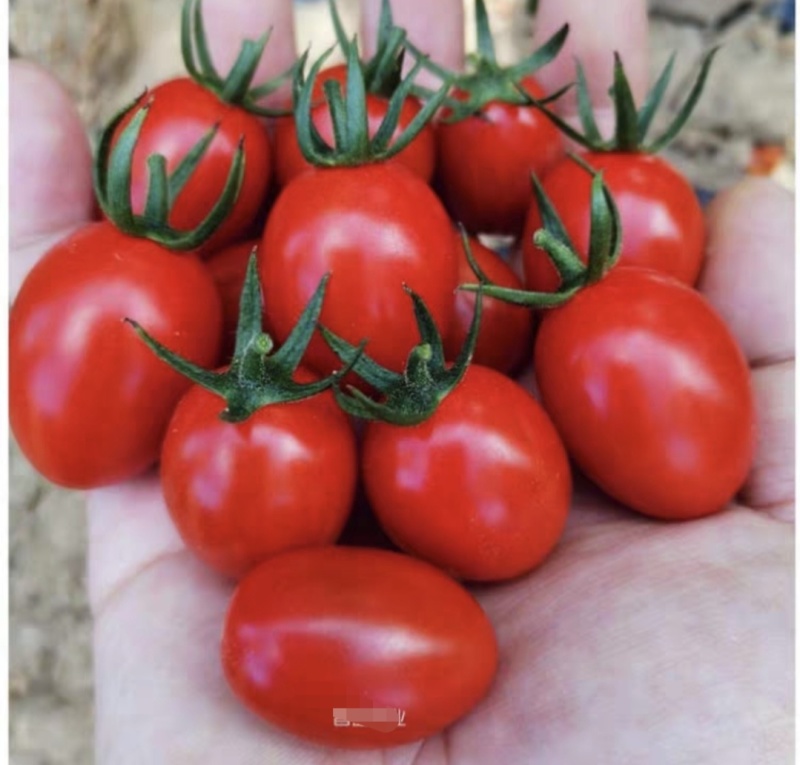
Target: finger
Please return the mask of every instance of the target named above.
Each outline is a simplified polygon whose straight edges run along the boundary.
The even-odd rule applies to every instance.
[[[537,77],[549,93],[576,79],[575,59],[579,59],[583,65],[592,102],[598,109],[597,117],[601,130],[608,130],[613,124],[611,105],[608,94],[613,75],[613,52],[619,52],[635,98],[639,102],[646,92],[649,77],[648,62],[648,28],[647,7],[644,0],[607,0],[603,2],[592,2],[588,0],[540,0],[535,22],[534,45],[539,46],[548,39],[565,23],[569,23],[570,29],[564,46],[556,59],[538,72]],[[570,92],[558,102],[560,111],[568,118],[578,113],[574,92]]]
[[[291,0],[203,0],[203,15],[210,51],[216,67],[221,73],[229,71],[240,51],[242,40],[255,39],[271,29],[270,37],[252,84],[257,85],[279,74],[289,68],[296,58],[294,27],[294,19]]]
[[[407,30],[409,39],[421,50],[430,55],[432,60],[449,69],[462,70],[464,62],[464,8],[462,0],[438,0],[434,2],[427,0],[408,0],[391,4],[395,24]],[[365,53],[371,56],[374,51],[382,0],[362,0],[362,32]],[[435,84],[436,80],[427,79],[422,72],[419,81]]]
[[[753,467],[741,497],[748,504],[783,519],[794,518],[794,203],[791,194],[767,179],[753,178],[744,181],[717,196],[708,210],[708,251],[699,286],[729,326],[753,368],[753,383],[757,415],[757,446]]]
[[[24,277],[37,260],[53,243],[90,219],[93,209],[93,203],[90,148],[81,120],[66,91],[54,77],[37,65],[17,58],[9,64],[9,173],[11,193],[9,206],[10,248],[9,280],[11,298],[15,295]]]

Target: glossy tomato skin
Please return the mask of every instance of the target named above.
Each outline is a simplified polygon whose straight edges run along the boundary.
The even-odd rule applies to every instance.
[[[593,168],[603,172],[603,178],[619,209],[622,227],[622,247],[618,265],[652,268],[690,285],[695,285],[702,265],[705,242],[705,226],[702,210],[694,190],[685,178],[662,158],[648,154],[618,153],[588,153],[582,156]],[[591,176],[571,159],[564,159],[545,176],[543,185],[578,252],[585,261],[588,250]],[[522,239],[524,268],[527,289],[539,291],[554,291],[560,283],[557,274],[546,253],[533,244],[533,234],[542,226],[537,203],[532,200]]]
[[[617,268],[562,307],[546,313],[541,323],[535,347],[535,372],[543,403],[552,417],[570,453],[582,470],[608,494],[631,508],[659,519],[688,519],[719,512],[743,484],[752,461],[755,437],[753,396],[747,363],[731,334],[703,296],[674,279],[646,269]]]
[[[423,298],[441,332],[446,332],[452,315],[458,265],[451,224],[435,193],[415,175],[398,164],[384,163],[357,167],[321,169],[299,176],[282,191],[268,218],[258,257],[265,302],[265,320],[279,343],[284,341],[324,274],[331,273],[320,320],[322,324],[354,344],[368,338],[370,355],[380,364],[401,372],[410,349],[420,342],[411,301],[402,286],[406,284]],[[317,334],[308,348],[305,363],[323,377],[342,365]]]
[[[390,747],[436,734],[468,712],[487,693],[497,665],[497,645],[491,625],[473,597],[446,575],[427,564],[397,553],[367,548],[326,547],[292,551],[270,558],[241,581],[232,599],[225,622],[221,653],[224,671],[232,690],[247,707],[282,729],[315,742],[343,748]],[[403,724],[366,722],[363,727],[333,723],[335,715],[344,721],[344,710],[381,710],[390,708],[404,713]]]
[[[530,173],[543,174],[564,155],[563,143],[559,132],[551,122],[533,107],[491,102],[479,114],[454,123],[439,121],[436,126],[437,177],[442,196],[454,220],[461,222],[472,233],[488,233],[518,236],[522,230],[531,197]],[[520,85],[537,99],[546,94],[533,77],[526,77]]]
[[[215,94],[188,78],[178,78],[160,84],[145,94],[137,107],[146,102],[151,103],[133,155],[131,196],[134,212],[143,213],[148,185],[147,157],[155,153],[166,156],[168,173],[172,171],[214,125],[219,125],[218,131],[194,173],[177,196],[169,220],[171,225],[180,230],[195,229],[209,213],[220,196],[225,185],[240,139],[244,139],[245,163],[244,178],[238,198],[226,220],[201,248],[201,253],[209,253],[246,235],[265,202],[272,171],[272,159],[268,133],[259,118],[236,106],[223,102]],[[136,108],[117,127],[115,139],[129,122]]]
[[[134,318],[159,341],[196,364],[206,367],[216,365],[221,333],[221,308],[215,286],[202,264],[193,256],[177,255],[149,241],[126,237],[108,223],[91,223],[57,245],[31,270],[11,310],[9,347],[11,428],[23,452],[45,478],[68,488],[85,489],[111,484],[133,477],[155,463],[166,426],[179,398],[191,383],[157,359],[122,319]]]
[[[226,576],[238,578],[272,554],[296,547],[335,543],[347,519],[354,498],[357,475],[356,439],[347,416],[337,407],[330,391],[299,402],[268,405],[240,423],[226,423],[218,417],[225,405],[221,398],[198,386],[193,386],[179,402],[166,434],[161,457],[161,480],[166,503],[176,527],[188,548],[213,569]],[[308,382],[316,378],[300,368],[296,381]]]
[[[529,309],[517,306],[492,298],[484,298],[478,339],[472,363],[490,367],[510,376],[530,358],[533,333],[533,315]],[[460,290],[455,293],[454,315],[444,341],[446,356],[450,361],[456,359],[466,339],[474,313],[476,294]],[[493,284],[514,289],[523,289],[522,281],[501,257],[474,237],[470,237],[471,252],[478,264]],[[458,281],[460,285],[479,282],[465,257],[459,234],[456,245],[460,253]]]
[[[275,157],[275,175],[278,186],[283,188],[291,179],[313,167],[303,157],[297,138],[294,117],[285,117],[276,120],[274,137]],[[401,163],[417,175],[426,183],[430,182],[434,173],[436,147],[433,127],[428,123],[408,146],[388,161]],[[312,122],[328,145],[334,146],[334,132],[329,108],[324,99],[323,82],[328,81],[338,81],[344,91],[347,82],[346,65],[338,65],[321,72],[314,88],[313,96],[316,104],[311,110]],[[367,92],[366,99],[369,135],[374,137],[388,110],[388,99]],[[399,136],[416,116],[422,107],[418,99],[410,95],[402,106],[397,127],[393,135],[393,140]]]
[[[239,302],[250,257],[259,244],[258,240],[248,240],[220,249],[209,257],[205,262],[219,292],[222,304],[223,320],[223,332],[222,355],[223,361],[231,358],[234,348],[239,315]]]
[[[367,426],[363,442],[362,473],[368,499],[384,531],[397,545],[463,579],[489,581],[513,578],[533,569],[553,550],[563,531],[571,496],[571,476],[566,452],[550,419],[532,396],[512,380],[494,370],[472,364],[461,382],[428,420],[413,427],[399,427],[374,421]]]

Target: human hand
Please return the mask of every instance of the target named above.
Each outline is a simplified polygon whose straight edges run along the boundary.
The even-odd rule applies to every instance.
[[[781,762],[791,752],[791,585],[793,470],[792,204],[788,195],[767,182],[750,180],[719,196],[709,211],[709,259],[700,285],[733,329],[752,364],[761,433],[756,461],[740,502],[719,516],[680,525],[657,523],[626,512],[586,486],[578,487],[567,532],[558,549],[540,570],[510,585],[480,588],[476,593],[498,632],[501,654],[500,670],[488,698],[444,735],[391,751],[385,758],[400,762],[586,763]],[[166,513],[155,475],[89,494],[91,604],[95,617],[97,763],[184,762],[372,762],[384,754],[341,752],[313,747],[266,726],[235,703],[221,674],[217,646],[231,586],[207,571],[186,552]],[[26,135],[12,155],[12,286],[47,247],[87,220],[92,209],[89,157],[82,128],[62,93],[45,74],[26,63],[14,62],[12,80],[12,138]],[[586,60],[592,93],[603,99],[611,49],[620,49],[639,94],[646,80],[644,3],[616,0],[602,5],[541,0],[538,32],[543,40],[567,19],[572,25],[567,50],[540,77],[549,89],[571,79],[573,54]],[[206,1],[209,32],[221,65],[250,31],[276,25],[273,41],[291,39],[288,3],[227,3]],[[453,67],[460,59],[461,2],[432,3],[396,2],[395,16],[417,42]],[[294,51],[270,45],[266,69],[282,70]],[[364,23],[375,26],[379,2],[368,0]]]

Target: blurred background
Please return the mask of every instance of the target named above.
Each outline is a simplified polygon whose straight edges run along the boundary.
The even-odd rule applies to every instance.
[[[15,765],[87,765],[92,762],[92,707],[91,626],[85,594],[85,523],[82,494],[60,491],[42,481],[11,444],[10,565],[10,628],[11,762]],[[794,2],[790,0],[649,0],[653,77],[662,69],[672,51],[678,51],[672,90],[681,91],[707,48],[723,42],[701,101],[686,129],[668,151],[669,159],[681,168],[705,198],[749,172],[768,175],[789,188],[794,189]],[[42,63],[57,73],[78,104],[90,135],[95,135],[102,123],[145,88],[181,71],[178,36],[181,0],[10,0],[10,42],[13,53]],[[486,0],[500,58],[511,62],[529,50],[536,0]],[[334,41],[325,0],[296,0],[296,40],[301,50],[310,44],[317,53]],[[355,33],[358,25],[358,0],[338,0],[344,24]],[[467,48],[474,46],[472,0],[467,0]]]

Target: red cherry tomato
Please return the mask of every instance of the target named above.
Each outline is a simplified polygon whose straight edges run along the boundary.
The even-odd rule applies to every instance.
[[[175,254],[147,240],[126,237],[107,222],[88,225],[50,250],[27,277],[11,310],[9,350],[11,426],[21,448],[37,470],[52,482],[71,488],[90,488],[118,482],[144,471],[157,460],[163,434],[176,403],[191,383],[154,356],[123,319],[130,316],[144,326],[155,338],[195,364],[212,367],[217,361],[221,329],[221,307],[215,286],[203,265],[195,257]]]
[[[598,485],[616,499],[645,514],[664,519],[689,519],[721,510],[743,484],[752,460],[754,445],[754,403],[747,363],[725,324],[700,294],[671,278],[646,269],[618,268],[559,308],[547,312],[541,322],[535,348],[535,372],[542,400],[577,464]]]
[[[705,229],[702,211],[696,195],[687,180],[660,157],[646,154],[611,153],[587,153],[583,158],[595,169],[603,172],[603,178],[619,209],[622,227],[622,246],[619,265],[652,268],[690,285],[696,283],[702,264],[705,241]],[[543,187],[557,211],[578,253],[585,259],[588,251],[589,233],[591,175],[571,160],[563,160],[544,177]],[[552,292],[558,287],[559,281],[556,271],[545,252],[533,244],[533,235],[542,225],[537,203],[533,201],[529,210],[522,241],[526,286],[531,290]]]
[[[355,345],[367,337],[370,355],[380,364],[401,372],[408,354],[419,340],[411,302],[402,287],[405,283],[422,297],[441,331],[446,332],[453,310],[453,298],[458,266],[451,224],[435,193],[415,175],[399,164],[385,163],[356,167],[324,169],[300,175],[281,193],[270,214],[258,254],[260,276],[264,291],[266,321],[279,343],[285,340],[324,274],[331,273],[320,322]],[[323,377],[341,365],[319,335],[313,338],[304,362]]]
[[[209,253],[248,234],[249,228],[265,201],[271,175],[271,152],[267,131],[259,118],[236,106],[223,102],[214,94],[187,77],[168,81],[148,91],[115,130],[115,141],[142,103],[150,102],[149,112],[143,124],[133,156],[131,195],[134,212],[141,214],[145,205],[149,175],[146,158],[153,154],[163,154],[167,161],[167,169],[170,173],[215,124],[219,129],[195,171],[176,198],[168,221],[175,229],[187,230],[196,228],[212,209],[222,193],[240,140],[244,139],[245,163],[243,183],[237,200],[225,221],[201,248],[203,253]]]
[[[516,383],[494,370],[474,365],[429,419],[415,426],[401,427],[374,421],[367,426],[363,445],[362,470],[367,496],[383,529],[398,546],[466,580],[496,580],[514,577],[533,569],[552,551],[563,531],[571,496],[571,477],[566,453],[554,426],[536,400]]]
[[[484,298],[478,339],[472,363],[493,368],[505,374],[512,374],[530,357],[533,333],[532,314],[530,310],[491,298]],[[456,359],[467,336],[475,309],[475,294],[461,290],[455,292],[455,308],[449,331],[444,340],[446,356],[450,361]],[[494,285],[522,290],[522,282],[509,265],[497,254],[474,238],[470,236],[470,247],[475,260]],[[458,284],[477,283],[478,279],[470,267],[466,257],[463,253],[459,261]],[[463,250],[459,235],[456,247]]]
[[[235,346],[236,331],[239,317],[239,301],[250,256],[258,244],[258,240],[248,240],[217,251],[205,262],[219,291],[222,303],[223,319],[223,337],[222,358],[228,360],[231,356]]]
[[[276,120],[274,139],[276,179],[279,187],[283,187],[296,176],[312,167],[303,157],[297,138],[294,117],[287,117]],[[435,160],[435,141],[433,128],[430,124],[425,126],[408,146],[388,161],[401,163],[421,178],[424,182],[429,183],[433,175]],[[331,146],[334,141],[334,132],[329,107],[324,101],[323,83],[327,81],[336,81],[345,89],[347,80],[346,65],[342,64],[322,71],[314,85],[313,96],[316,102],[323,100],[311,109],[312,122],[324,140]],[[367,92],[366,99],[369,135],[374,137],[388,110],[388,99]],[[410,96],[404,102],[393,138],[399,136],[416,116],[422,107],[417,98]]]
[[[231,601],[225,623],[221,654],[225,675],[235,694],[248,708],[278,727],[315,742],[345,748],[390,747],[436,734],[467,713],[487,692],[497,665],[497,645],[491,625],[473,597],[440,571],[420,561],[393,552],[364,548],[326,547],[292,551],[269,558],[241,581]]]
[[[297,402],[267,405],[240,423],[226,423],[218,417],[225,405],[220,397],[195,384],[179,402],[164,440],[161,461],[161,480],[167,506],[177,529],[188,547],[212,568],[227,576],[238,577],[274,553],[294,547],[329,544],[337,539],[348,517],[354,497],[357,473],[356,440],[348,418],[336,405],[330,392]],[[300,369],[295,379],[299,382],[310,382],[316,377]]]
[[[559,131],[547,118],[533,107],[496,102],[491,102],[478,114],[454,123],[439,121],[436,127],[437,176],[442,196],[453,218],[462,223],[471,232],[517,235],[522,231],[531,196],[530,177],[531,171],[541,175],[562,157],[564,151]],[[521,86],[535,98],[544,98],[545,92],[532,76],[523,79]]]

